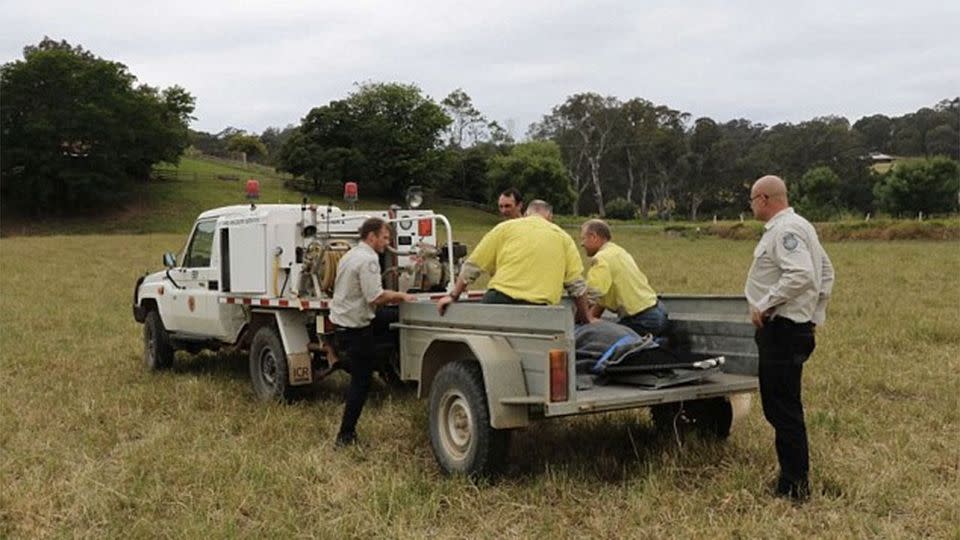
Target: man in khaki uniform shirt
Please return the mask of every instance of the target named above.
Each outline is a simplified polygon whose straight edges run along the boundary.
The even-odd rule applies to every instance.
[[[775,494],[801,502],[809,496],[809,453],[801,395],[802,367],[815,348],[814,329],[825,322],[826,309],[834,284],[834,271],[831,261],[823,249],[813,226],[789,207],[786,185],[777,176],[766,176],[757,180],[752,187],[750,203],[754,215],[765,224],[765,232],[754,251],[752,264],[745,285],[745,294],[750,305],[752,321],[757,328],[755,336],[758,347],[760,393],[765,417],[775,430],[775,443],[780,469]]]
[[[348,362],[351,380],[347,393],[342,421],[336,440],[337,447],[354,444],[356,438],[355,428],[367,397],[376,361],[374,347],[377,336],[372,328],[377,306],[417,300],[414,295],[383,289],[379,257],[389,244],[391,239],[390,230],[384,221],[378,218],[369,218],[361,225],[360,232],[361,241],[339,261],[329,319],[335,324],[335,344],[338,354]]]

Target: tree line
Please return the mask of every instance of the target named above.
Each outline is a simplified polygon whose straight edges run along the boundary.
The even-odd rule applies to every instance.
[[[778,174],[790,183],[794,204],[817,220],[884,210],[893,214],[955,212],[958,208],[960,141],[960,98],[949,99],[900,117],[867,116],[853,124],[838,115],[767,126],[744,118],[721,122],[708,117],[692,118],[691,114],[640,98],[625,100],[590,92],[572,95],[528,128],[528,141],[517,143],[498,123],[488,120],[461,88],[437,103],[424,96],[417,86],[392,83],[365,83],[343,99],[311,109],[299,126],[268,130],[269,134],[287,133],[273,164],[303,179],[294,182],[299,189],[320,192],[324,186],[338,187],[344,180],[357,180],[375,192],[397,197],[408,184],[428,185],[441,195],[488,204],[504,187],[515,186],[528,196],[550,199],[561,212],[626,218],[683,216],[696,221],[706,215],[733,217],[746,210],[746,198],[751,182],[762,174]],[[883,173],[874,165],[879,151],[918,158]]]
[[[176,162],[189,145],[206,154],[232,157],[242,153],[248,160],[270,164],[295,176],[290,186],[307,193],[334,194],[345,181],[358,181],[365,193],[399,198],[410,185],[422,185],[438,195],[488,204],[506,187],[518,187],[528,198],[548,198],[560,212],[623,218],[733,216],[745,211],[749,183],[761,174],[779,174],[789,182],[793,203],[816,219],[881,210],[894,214],[954,212],[958,210],[960,142],[960,98],[952,98],[898,117],[871,114],[854,123],[836,115],[768,126],[745,119],[722,121],[701,117],[641,98],[622,99],[591,92],[573,94],[528,128],[525,141],[516,142],[504,128],[477,109],[468,93],[458,88],[437,103],[415,85],[386,82],[359,83],[347,96],[310,109],[296,126],[271,127],[258,134],[230,127],[216,134],[189,130],[195,99],[181,86],[160,89],[140,84],[123,64],[99,58],[80,47],[46,38],[37,45],[24,48],[23,58],[0,67],[0,170],[3,207],[36,215],[44,210],[62,214],[101,210],[122,201],[134,183],[147,181],[156,162]],[[871,154],[879,152],[916,158],[880,173]]]

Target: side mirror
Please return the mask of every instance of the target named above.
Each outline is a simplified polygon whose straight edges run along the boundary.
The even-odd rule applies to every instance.
[[[165,267],[169,269],[169,268],[173,268],[176,264],[176,256],[171,252],[165,252],[162,259]]]

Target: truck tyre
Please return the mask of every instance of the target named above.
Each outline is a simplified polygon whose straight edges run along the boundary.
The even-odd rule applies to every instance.
[[[733,409],[730,402],[727,398],[720,397],[714,398],[690,401],[681,403],[671,403],[653,406],[651,412],[656,432],[666,435],[677,433],[681,436],[694,431],[701,436],[723,440],[730,435],[733,418]]]
[[[144,322],[144,359],[147,366],[151,371],[157,371],[166,370],[172,367],[175,350],[171,344],[166,330],[158,311],[152,309],[146,316]]]
[[[289,374],[286,354],[281,341],[274,327],[270,326],[262,326],[255,334],[250,346],[249,365],[251,379],[255,394],[261,401],[275,401],[288,400],[294,398],[294,391],[289,382]]]
[[[470,360],[460,360],[444,365],[437,374],[431,386],[429,417],[431,444],[438,463],[446,473],[463,474],[473,477],[489,476],[497,472],[502,466],[507,456],[511,431],[494,429],[490,424],[489,412],[483,379],[479,364]]]

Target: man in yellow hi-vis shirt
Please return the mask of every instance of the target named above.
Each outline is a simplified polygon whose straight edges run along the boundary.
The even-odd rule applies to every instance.
[[[465,263],[452,292],[438,301],[438,311],[442,316],[450,302],[455,302],[466,288],[484,271],[492,276],[483,299],[483,303],[506,304],[554,305],[559,303],[564,289],[575,298],[578,322],[591,322],[595,318],[591,315],[586,298],[586,283],[582,277],[583,267],[575,242],[564,230],[551,222],[552,208],[544,201],[536,200],[529,203],[525,217],[502,222],[486,234]]]
[[[607,223],[598,219],[586,221],[581,228],[581,244],[589,257],[593,257],[593,263],[587,274],[587,284],[592,300],[596,297],[596,302],[592,309],[592,315],[599,317],[606,308],[620,315],[619,323],[628,327],[640,334],[662,335],[667,329],[669,322],[666,310],[649,284],[646,276],[641,272],[632,256],[621,247],[612,242],[612,233]]]

